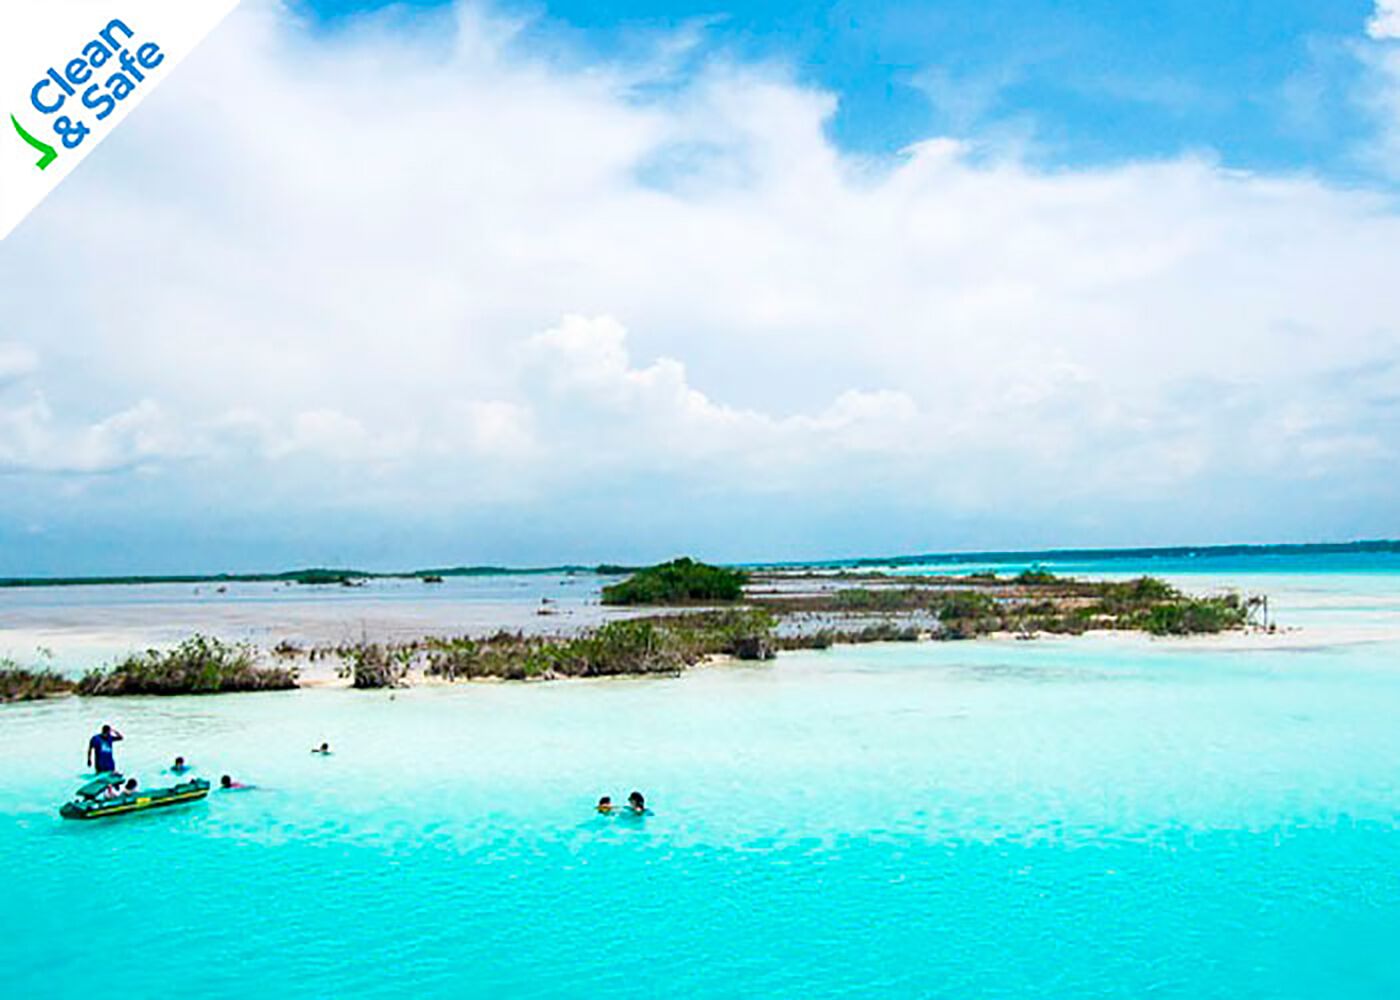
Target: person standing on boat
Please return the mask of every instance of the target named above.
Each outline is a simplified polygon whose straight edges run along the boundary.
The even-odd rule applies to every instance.
[[[103,724],[100,732],[90,738],[87,754],[87,762],[97,773],[116,772],[113,746],[115,742],[123,739],[123,735],[108,724]]]

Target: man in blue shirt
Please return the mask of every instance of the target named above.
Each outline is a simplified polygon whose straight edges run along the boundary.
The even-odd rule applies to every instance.
[[[87,762],[89,766],[93,766],[95,771],[99,773],[116,771],[113,747],[114,742],[123,739],[122,735],[106,723],[101,727],[101,732],[92,736],[89,742],[87,756]]]

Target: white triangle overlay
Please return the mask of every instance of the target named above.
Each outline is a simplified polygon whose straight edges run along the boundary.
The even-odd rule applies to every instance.
[[[79,165],[108,134],[237,6],[240,0],[4,0],[6,26],[0,33],[0,236],[2,240]]]

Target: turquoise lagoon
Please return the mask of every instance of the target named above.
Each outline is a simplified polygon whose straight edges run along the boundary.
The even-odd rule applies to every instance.
[[[1306,624],[1285,639],[1168,642],[1129,637],[852,647],[786,656],[769,665],[706,667],[676,679],[420,688],[389,694],[334,689],[211,698],[79,700],[0,708],[0,853],[5,865],[0,951],[8,996],[516,996],[1326,997],[1400,996],[1400,575],[1306,571],[1250,579],[1247,584],[1274,593],[1277,617]],[[260,786],[180,809],[85,825],[58,819],[57,805],[80,780],[86,736],[108,719],[125,731],[118,762],[151,785],[176,752],[214,778],[224,771]],[[643,819],[594,815],[597,795],[622,796],[643,789],[655,811]],[[307,753],[324,738],[337,750],[329,759]]]

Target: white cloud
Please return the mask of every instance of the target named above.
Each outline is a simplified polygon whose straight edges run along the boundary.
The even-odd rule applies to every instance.
[[[456,404],[458,435],[455,439],[449,438],[446,448],[449,454],[465,451],[482,457],[515,460],[528,460],[538,455],[539,444],[535,438],[532,413],[528,407],[502,400],[473,400]]]
[[[23,344],[0,342],[0,386],[30,374],[38,368],[38,354]]]
[[[672,358],[661,358],[645,368],[633,368],[626,344],[626,330],[614,317],[566,316],[560,325],[529,339],[527,352],[544,376],[545,383],[578,414],[580,405],[600,414],[611,413],[630,421],[641,421],[650,426],[661,423],[681,429],[689,440],[745,422],[761,422],[763,417],[714,403],[703,393],[690,386],[684,364]]]
[[[1400,0],[1376,0],[1375,10],[1367,25],[1367,31],[1371,38],[1381,40],[1400,39]]]
[[[1390,275],[1400,246],[1400,219],[1387,197],[1305,178],[1233,172],[1203,157],[1044,172],[1014,158],[987,161],[953,139],[930,137],[890,165],[842,154],[825,133],[836,99],[795,82],[780,68],[710,60],[693,77],[675,78],[672,46],[627,64],[580,66],[534,57],[517,47],[515,25],[465,7],[415,32],[386,15],[329,36],[308,37],[274,4],[247,4],[0,251],[0,294],[13,303],[0,360],[2,391],[42,390],[50,404],[21,403],[0,420],[0,463],[80,470],[197,460],[200,481],[228,480],[227,502],[272,495],[295,466],[299,502],[336,503],[346,470],[380,480],[374,495],[387,519],[400,501],[451,507],[483,482],[544,518],[568,485],[642,484],[657,507],[682,511],[696,482],[737,501],[757,490],[845,497],[855,511],[871,496],[911,498],[925,522],[968,511],[1045,518],[1089,503],[1126,526],[1144,497],[1171,495],[1177,536],[1190,535],[1193,504],[1228,475],[1240,510],[1317,476],[1367,483],[1356,495],[1397,499],[1395,478],[1377,471],[1400,453],[1399,374],[1387,366],[1400,348],[1400,288]],[[153,411],[111,424],[112,400],[152,400]]]
[[[1368,109],[1375,123],[1375,135],[1361,154],[1363,162],[1382,176],[1400,180],[1400,45],[1395,44],[1400,38],[1400,0],[1377,0],[1375,12],[1367,25],[1368,35],[1379,44],[1359,48],[1360,57],[1370,73],[1369,85],[1360,95],[1360,103]]]
[[[91,424],[65,427],[57,420],[43,395],[37,395],[26,403],[0,408],[0,472],[107,474],[139,467],[148,463],[179,458],[186,452],[181,437],[157,404],[148,400]]]

